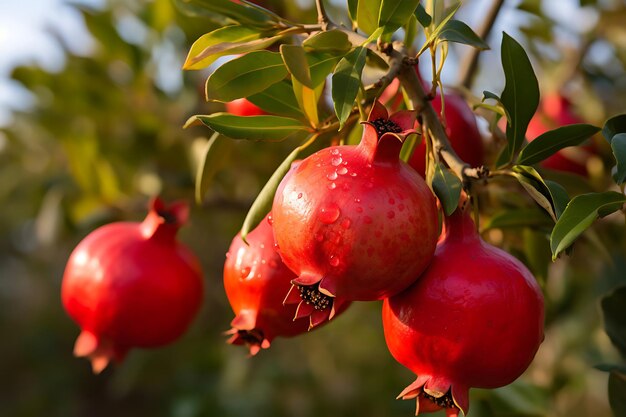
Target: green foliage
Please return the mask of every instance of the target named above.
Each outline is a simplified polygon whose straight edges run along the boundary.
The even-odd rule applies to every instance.
[[[188,120],[185,126],[188,127],[199,122],[209,127],[215,131],[231,138],[236,139],[274,141],[278,141],[298,136],[302,133],[307,131],[307,127],[302,125],[300,121],[286,117],[276,116],[237,116],[227,113],[214,113],[210,115],[198,115],[194,116]]]
[[[432,188],[441,203],[446,216],[450,216],[456,209],[458,205],[462,190],[462,184],[459,178],[454,173],[440,163],[435,166],[434,175],[432,181]]]
[[[362,47],[357,47],[343,58],[339,61],[332,78],[332,95],[335,111],[340,123],[341,128],[350,115],[354,106],[357,95],[361,86],[361,74],[365,64],[366,52],[366,48]]]
[[[543,160],[557,152],[559,150],[569,146],[576,146],[581,144],[595,134],[600,131],[600,128],[586,124],[572,124],[574,125],[563,126],[540,135],[522,149],[518,158],[517,163],[523,165],[533,165]]]

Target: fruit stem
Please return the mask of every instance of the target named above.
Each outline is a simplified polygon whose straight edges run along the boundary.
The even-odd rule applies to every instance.
[[[471,215],[471,209],[468,204],[466,207],[459,207],[450,217],[444,217],[444,228],[443,233],[445,241],[454,240],[459,240],[463,241],[476,239],[479,236],[474,222]]]

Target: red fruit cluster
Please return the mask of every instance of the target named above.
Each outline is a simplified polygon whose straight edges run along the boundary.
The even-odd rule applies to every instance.
[[[149,348],[168,344],[181,336],[199,310],[203,296],[203,285],[199,262],[189,249],[176,240],[177,229],[187,221],[188,208],[183,202],[166,207],[158,198],[151,202],[149,213],[143,222],[118,222],[101,227],[88,235],[73,251],[68,261],[62,283],[62,300],[64,308],[70,316],[82,328],[73,352],[77,356],[85,356],[90,359],[95,373],[102,371],[111,360],[122,361],[129,350],[134,347]]]
[[[495,388],[509,384],[522,374],[532,360],[543,338],[544,305],[542,293],[530,271],[519,261],[507,253],[482,241],[470,216],[459,209],[445,222],[445,229],[431,264],[424,274],[407,290],[386,300],[383,307],[383,323],[387,345],[394,358],[417,375],[417,379],[398,396],[404,399],[417,399],[417,413],[445,409],[448,417],[456,417],[461,410],[465,416],[469,407],[468,392],[470,387]]]
[[[562,126],[579,123],[584,123],[582,119],[574,114],[570,101],[559,94],[551,94],[543,98],[537,111],[529,123],[526,134],[529,141],[533,140],[542,134],[548,131]],[[588,145],[580,147],[563,149],[541,162],[542,167],[584,176],[588,175],[586,163],[589,157],[595,153],[594,149],[592,145]]]

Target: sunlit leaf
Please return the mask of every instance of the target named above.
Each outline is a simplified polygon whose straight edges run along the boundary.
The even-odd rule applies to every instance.
[[[292,77],[305,86],[309,88],[313,88],[309,66],[305,53],[304,47],[297,45],[292,45],[284,44],[280,46],[280,53],[287,69],[292,76]]]
[[[385,27],[385,33],[392,33],[405,24],[414,13],[419,3],[419,0],[405,0],[401,1],[395,0],[382,0],[380,7],[380,11],[378,19],[378,27]]]
[[[282,60],[280,53],[265,51],[256,51],[227,62],[215,70],[206,81],[206,96],[208,100],[224,101],[225,102],[258,93],[287,77],[287,70]]]
[[[359,0],[357,8],[357,24],[359,29],[360,29],[368,35],[374,33],[379,26],[378,24],[382,0]]]
[[[302,46],[306,52],[347,52],[353,47],[346,33],[338,30],[330,30],[328,31],[320,32],[308,38],[303,42]]]
[[[544,208],[555,222],[558,218],[556,212],[552,194],[549,188],[539,173],[532,167],[520,165],[516,165],[512,169],[515,176],[519,182],[533,199],[543,208]]]
[[[212,14],[222,16],[227,18],[242,25],[249,26],[270,27],[282,20],[281,18],[270,11],[262,8],[250,3],[236,2],[229,0],[176,0],[176,5],[183,10],[197,8],[205,10]]]
[[[626,197],[620,193],[609,191],[601,193],[590,193],[577,196],[572,199],[558,220],[551,234],[551,247],[553,259],[555,259],[559,254],[573,243],[575,239],[587,229],[598,218],[603,217],[620,209],[626,201]]]
[[[230,50],[234,46],[238,46],[249,41],[258,40],[261,36],[261,32],[257,29],[236,25],[234,26],[228,26],[217,29],[202,36],[195,41],[191,47],[183,67],[186,70],[192,70],[206,68],[219,57],[228,54],[235,54]]]
[[[598,132],[601,128],[587,124],[573,124],[554,129],[544,133],[536,138],[523,148],[519,155],[517,164],[528,165],[533,165],[547,158],[563,148],[579,145]]]
[[[468,25],[461,21],[453,19],[450,19],[443,27],[439,35],[439,39],[471,46],[481,50],[489,49],[489,45],[484,42]]]
[[[248,96],[248,100],[262,109],[269,113],[297,118],[304,117],[299,107],[291,85],[288,81],[281,81],[254,95]]]
[[[227,113],[220,112],[209,115],[197,115],[190,118],[184,126],[187,127],[199,122],[209,127],[213,130],[231,138],[236,139],[271,141],[278,141],[286,139],[297,133],[305,132],[309,129],[299,121],[291,118],[276,116],[237,116]]]
[[[365,64],[366,48],[359,46],[339,61],[332,78],[332,94],[335,111],[342,127],[345,122],[351,113],[361,84],[361,74]]]

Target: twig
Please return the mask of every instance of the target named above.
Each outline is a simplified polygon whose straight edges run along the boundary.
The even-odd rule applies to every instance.
[[[464,56],[460,64],[459,79],[459,84],[467,88],[471,87],[477,68],[479,55],[481,51],[476,48],[470,48],[469,52]],[[504,0],[494,0],[486,15],[482,25],[477,29],[476,33],[481,39],[486,40],[490,33],[501,8],[503,4]]]
[[[316,7],[318,16],[318,22],[321,26],[323,31],[328,29],[327,28],[330,22],[323,3],[323,0],[315,0]]]

